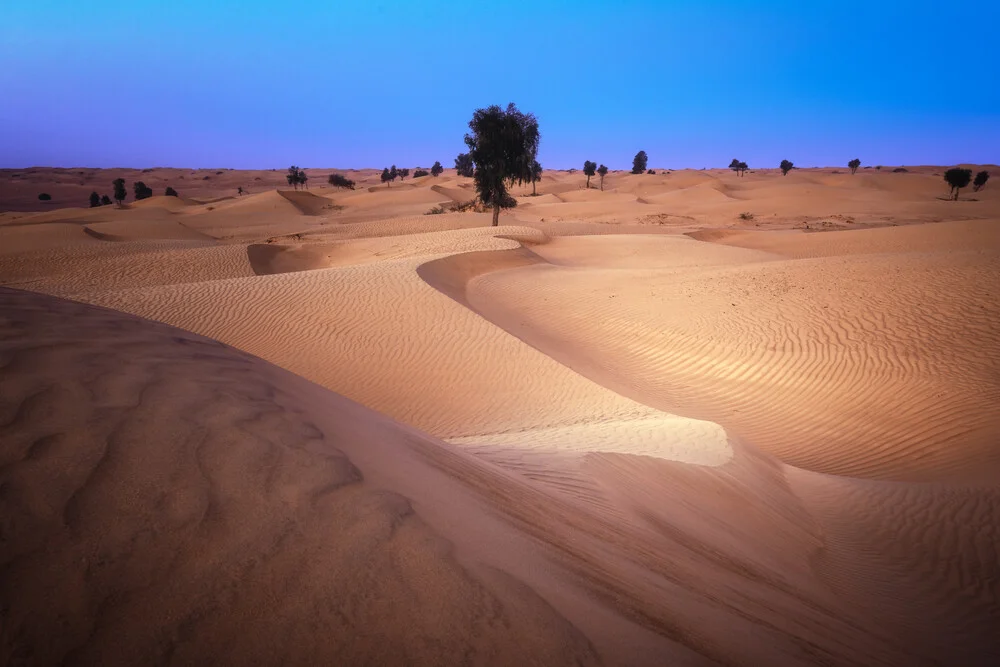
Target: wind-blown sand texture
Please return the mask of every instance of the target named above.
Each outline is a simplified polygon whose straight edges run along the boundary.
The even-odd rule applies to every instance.
[[[939,167],[909,172],[760,171],[741,178],[721,170],[608,175],[604,191],[583,189],[582,173],[551,172],[491,229],[489,213],[423,213],[472,198],[471,182],[451,172],[381,187],[374,169],[348,172],[358,189],[344,192],[320,185],[329,170],[312,170],[309,191],[276,190],[282,172],[208,172],[189,193],[180,186],[201,172],[156,169],[140,175],[155,191],[172,184],[182,195],[111,207],[0,213],[0,664],[467,664],[990,665],[1000,663],[1000,200],[991,187],[949,203]],[[61,197],[128,172],[37,169],[18,176]],[[25,195],[7,208],[32,208]]]

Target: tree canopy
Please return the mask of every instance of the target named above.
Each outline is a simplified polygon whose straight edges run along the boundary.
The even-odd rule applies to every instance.
[[[142,181],[135,182],[133,187],[135,199],[139,201],[153,196],[153,190],[150,188]]]
[[[641,174],[647,171],[648,157],[645,151],[641,150],[634,156],[631,174]]]
[[[511,102],[505,110],[496,105],[475,111],[469,123],[470,132],[465,135],[465,142],[475,167],[473,176],[478,195],[483,204],[493,208],[493,227],[498,225],[500,208],[513,208],[517,201],[507,193],[509,186],[530,181],[532,177],[532,170],[540,141],[540,134],[537,120],[532,114],[522,112]]]
[[[399,175],[400,180],[402,180],[409,176],[410,172],[409,168],[401,168],[397,170],[398,177]]]
[[[127,196],[127,192],[124,178],[118,178],[113,181],[114,197],[119,206],[123,203]]]
[[[975,192],[977,192],[983,188],[986,184],[990,176],[989,172],[984,170],[977,173],[973,182],[973,187]]]
[[[50,194],[46,193],[41,193],[37,196],[40,201],[50,201],[52,198]]]
[[[419,169],[419,168],[414,171],[413,176],[414,178],[418,178],[430,175],[430,172],[424,169]]]
[[[112,204],[112,199],[106,194],[101,197],[101,205],[103,206]]]
[[[91,207],[99,207],[101,204],[100,195],[95,191],[90,194],[89,201]]]
[[[169,186],[168,186],[165,191],[165,196],[169,196],[178,197],[178,195],[177,191],[173,188]]]
[[[444,170],[443,166],[441,165],[440,161],[435,161],[431,168],[430,172],[433,177],[438,177]]]
[[[543,171],[542,165],[536,160],[532,160],[530,179],[532,184],[532,196],[537,196],[536,185],[537,181],[541,180]]]
[[[387,187],[391,187],[391,177],[389,169],[386,166],[380,176],[381,182],[386,183]]]
[[[968,186],[972,179],[972,170],[963,168],[954,168],[947,170],[944,174],[944,179],[949,185],[954,195],[954,200],[957,202],[960,189]]]
[[[604,179],[608,172],[608,168],[603,164],[602,164],[597,168],[597,172],[600,177],[600,188],[602,192],[603,190]]]
[[[351,189],[351,190],[355,189],[355,182],[352,180],[347,178],[341,174],[334,173],[329,175],[328,182],[331,186],[339,188]]]
[[[739,176],[743,176],[748,167],[747,163],[734,158],[730,163],[729,168],[736,172]]]
[[[474,177],[474,163],[470,153],[460,153],[455,160],[455,168],[457,171],[459,176],[470,177]]]
[[[293,165],[288,168],[286,176],[286,179],[289,185],[292,185],[294,189],[298,189],[299,184],[305,186],[308,180],[306,172],[298,167]]]
[[[597,164],[591,161],[585,161],[583,171],[587,178],[586,188],[589,189],[590,178],[596,174]]]
[[[787,173],[794,168],[794,163],[786,159],[781,161],[780,168],[783,174],[787,176]]]
[[[860,167],[861,163],[860,159],[855,158],[848,163],[848,167],[850,168],[852,175],[856,172],[859,167]]]

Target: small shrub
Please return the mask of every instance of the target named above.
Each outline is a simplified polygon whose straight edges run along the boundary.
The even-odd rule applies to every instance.
[[[153,190],[147,186],[142,181],[138,181],[133,184],[135,200],[142,200],[153,196]]]
[[[210,180],[210,176],[209,175],[205,175],[202,180]]]
[[[422,169],[416,169],[413,173],[413,178],[417,178],[430,175],[430,172],[426,170]]]
[[[141,173],[149,173],[153,171],[153,168],[145,168],[141,170]]]
[[[89,199],[89,203],[91,208],[98,207],[101,205],[100,195],[96,191],[91,193]]]
[[[740,220],[746,221],[750,221],[754,220],[754,214],[749,212],[743,212],[738,215]]]
[[[50,201],[52,198],[50,194],[46,193],[41,193],[37,196],[40,201]]]
[[[874,168],[878,171],[879,171],[883,168],[881,167],[883,166],[879,165]]]
[[[655,175],[656,173],[656,171],[652,169],[648,169],[646,173],[651,175]]]
[[[110,197],[106,194],[101,197],[101,198],[100,202],[102,206],[111,205],[112,201]]]
[[[435,161],[434,165],[431,168],[431,174],[433,177],[437,177],[445,170],[439,161]]]
[[[893,169],[893,173],[908,173],[908,169],[902,167],[898,167],[898,168]]]
[[[442,214],[446,212],[446,210],[442,204],[437,206],[433,207],[426,212],[425,215],[435,215]]]
[[[216,175],[220,175],[224,173],[225,172],[220,170],[215,172]]]
[[[341,188],[355,190],[355,182],[340,174],[335,173],[329,175],[328,182],[331,186]],[[259,178],[254,180],[260,180]]]
[[[178,194],[176,190],[169,186],[168,186],[165,191],[165,196],[169,196],[178,197]]]

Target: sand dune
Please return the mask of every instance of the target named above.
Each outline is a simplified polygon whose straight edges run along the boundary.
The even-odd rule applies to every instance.
[[[15,204],[41,185],[63,198],[121,175],[181,191],[127,206],[0,212],[0,657],[14,664],[145,662],[463,664],[993,665],[1000,662],[1000,537],[1000,296],[1000,196],[991,188],[944,202],[939,167],[913,167],[909,173],[758,170],[741,178],[726,170],[610,173],[602,193],[579,172],[545,172],[533,198],[530,185],[514,189],[519,203],[491,229],[489,213],[424,214],[434,205],[471,199],[471,180],[447,172],[384,187],[376,169],[340,171],[358,182],[356,191],[325,187],[326,170],[310,170],[310,190],[287,190],[282,171],[174,170],[24,170]]]

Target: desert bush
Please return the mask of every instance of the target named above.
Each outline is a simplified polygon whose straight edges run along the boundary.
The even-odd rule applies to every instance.
[[[445,206],[441,205],[433,207],[426,212],[425,215],[433,215],[442,214],[446,212]]]
[[[145,168],[141,170],[141,173],[149,173],[153,171],[153,168]]]
[[[168,186],[165,191],[165,196],[169,196],[178,197],[178,195],[177,191],[173,188],[169,186]]]
[[[40,201],[50,201],[52,198],[50,194],[46,193],[41,193],[37,196]]]
[[[879,171],[883,168],[881,167],[883,166],[879,165],[874,168],[878,171]]]
[[[908,169],[902,167],[898,167],[898,168],[893,169],[893,173],[908,173]]]
[[[743,212],[738,215],[740,220],[749,221],[754,220],[754,214],[747,212]]]
[[[647,169],[648,157],[645,151],[641,150],[634,156],[631,174],[643,174]]]
[[[224,171],[220,170],[215,172],[216,175],[220,175],[224,173]]]
[[[205,175],[202,180],[206,180],[204,181],[210,180],[210,176],[209,175]]]
[[[655,175],[657,172],[654,170],[652,169],[648,169],[646,173],[651,175]]]
[[[355,189],[355,182],[352,180],[347,178],[341,174],[334,173],[329,175],[328,182],[331,186],[339,188],[351,189],[351,190]]]
[[[977,173],[975,179],[973,182],[974,193],[980,191],[986,184],[990,176],[989,172],[984,170]]]
[[[597,164],[591,161],[585,161],[583,169],[583,172],[587,178],[586,183],[586,188],[589,189],[590,178],[596,174]]]
[[[135,199],[139,201],[153,196],[153,190],[140,181],[135,182],[133,187]]]
[[[112,203],[112,199],[106,194],[101,197],[101,204],[102,206],[111,205]]]
[[[968,186],[972,179],[972,169],[953,168],[946,171],[944,175],[944,179],[949,185],[954,195],[954,200],[957,201],[960,189]]]
[[[89,200],[90,208],[99,207],[101,204],[100,195],[95,191],[90,194]]]
[[[431,173],[426,170],[422,169],[416,169],[413,174],[413,178],[418,178],[430,175],[430,174]]]
[[[434,177],[438,177],[445,170],[439,161],[435,161],[431,169],[431,175]]]

